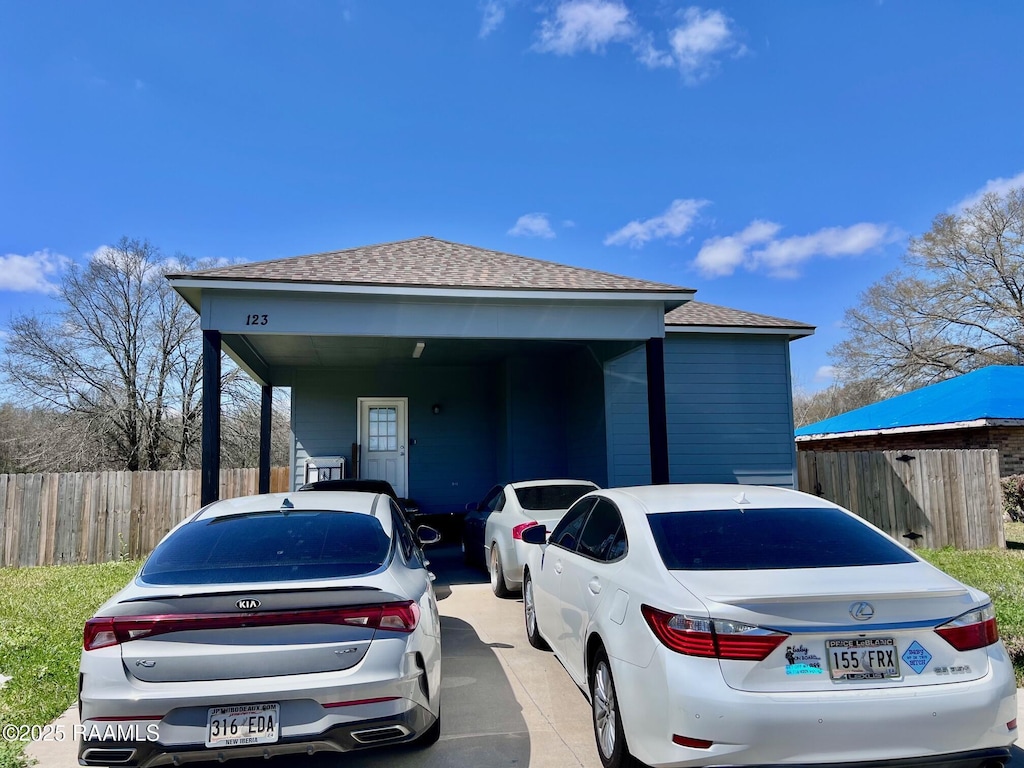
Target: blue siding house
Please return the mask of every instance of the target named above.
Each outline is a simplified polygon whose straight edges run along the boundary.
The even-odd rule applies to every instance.
[[[745,482],[796,486],[788,342],[814,332],[810,325],[697,302],[691,289],[552,263],[427,237],[397,242],[168,276],[173,286],[200,315],[204,338],[204,502],[215,498],[219,455],[219,365],[222,351],[264,387],[263,467],[269,484],[269,404],[273,386],[292,389],[293,485],[302,484],[308,464],[321,457],[345,457],[347,474],[388,479],[402,495],[416,497],[425,513],[457,510],[500,481],[561,476],[588,478],[603,486],[667,482]]]

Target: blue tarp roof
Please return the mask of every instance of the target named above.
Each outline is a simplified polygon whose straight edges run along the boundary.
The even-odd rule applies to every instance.
[[[795,432],[796,436],[844,433],[971,421],[982,419],[1024,419],[1024,366],[991,366],[799,428]]]

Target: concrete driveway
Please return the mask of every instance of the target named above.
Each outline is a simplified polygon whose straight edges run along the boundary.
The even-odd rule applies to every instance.
[[[456,547],[429,550],[432,569],[439,575],[436,584],[443,631],[442,736],[437,744],[426,750],[391,747],[363,753],[315,755],[307,758],[276,759],[271,765],[283,764],[313,768],[526,768],[602,767],[594,742],[589,705],[552,654],[531,649],[525,637],[521,599],[499,600],[493,596],[482,572],[466,568]],[[38,760],[40,768],[70,768],[77,765],[76,743],[33,743],[26,751]],[[263,760],[230,761],[232,768],[252,768],[269,765]],[[1024,750],[1015,747],[1012,768],[1024,768]],[[78,716],[73,708],[62,717],[69,733]],[[1024,723],[1024,692],[1017,699]],[[210,768],[218,763],[192,763],[199,768]]]

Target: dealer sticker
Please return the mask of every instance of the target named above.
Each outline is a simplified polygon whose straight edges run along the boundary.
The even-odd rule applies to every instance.
[[[926,649],[915,640],[906,650],[901,658],[915,673],[921,674],[933,657]]]

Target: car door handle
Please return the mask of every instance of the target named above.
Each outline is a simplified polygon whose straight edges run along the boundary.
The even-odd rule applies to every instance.
[[[597,595],[601,592],[602,587],[599,579],[595,576],[588,584],[588,589],[592,594]]]
[[[554,571],[558,574],[561,574],[563,569],[562,570],[562,565],[560,561],[556,561],[553,567]]]

